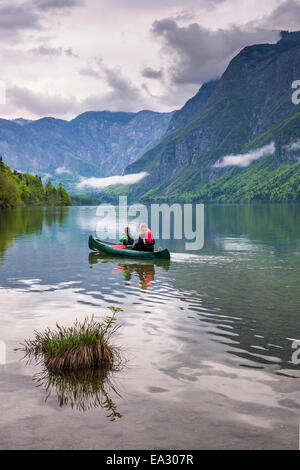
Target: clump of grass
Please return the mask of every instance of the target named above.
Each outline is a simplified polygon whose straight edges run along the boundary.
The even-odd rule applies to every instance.
[[[119,327],[116,324],[116,313],[122,309],[115,307],[109,307],[112,313],[101,322],[97,321],[94,316],[85,318],[83,322],[76,321],[74,325],[70,327],[62,327],[56,323],[56,330],[51,331],[49,328],[42,332],[35,331],[35,338],[32,340],[26,340],[21,349],[25,352],[25,356],[30,357],[34,357],[44,363],[48,370],[53,372],[70,371],[76,371],[82,369],[91,369],[108,368],[112,369],[119,364],[121,360],[119,349],[110,342]]]

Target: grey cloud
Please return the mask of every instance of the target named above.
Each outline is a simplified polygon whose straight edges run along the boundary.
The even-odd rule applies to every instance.
[[[63,116],[69,113],[77,113],[80,109],[80,105],[73,96],[66,99],[59,96],[52,96],[40,93],[36,93],[31,90],[17,86],[12,86],[7,89],[7,100],[10,106],[15,106],[18,110],[22,110],[40,116],[59,115]]]
[[[159,13],[166,11],[175,10],[182,10],[183,4],[185,10],[188,11],[195,9],[199,9],[210,10],[219,4],[224,2],[226,0],[158,0],[154,0],[141,2],[141,0],[103,0],[101,1],[111,8],[126,9],[126,11],[130,10],[137,11],[142,9],[146,12],[150,11],[153,12],[157,11]]]
[[[172,17],[153,22],[152,33],[163,41],[163,47],[162,51],[172,58],[172,63],[169,67],[169,74],[173,84],[196,84],[219,77],[223,72],[231,59],[235,55],[245,46],[265,42],[276,42],[279,38],[279,30],[286,29],[299,29],[300,7],[299,1],[287,0],[280,5],[272,12],[259,20],[250,22],[243,27],[232,27],[228,29],[220,29],[216,31],[208,30],[195,22],[182,27]]]
[[[65,49],[64,52],[66,55],[72,57],[77,58],[79,57],[78,54],[74,53],[72,48],[67,48],[69,49]]]
[[[62,48],[53,48],[42,45],[37,48],[35,48],[28,51],[31,53],[43,55],[50,56],[58,56],[62,55]]]
[[[87,76],[98,79],[101,78],[101,73],[99,71],[89,67],[84,67],[79,70],[80,75]]]
[[[110,88],[112,88],[114,92],[123,94],[128,97],[129,96],[133,98],[138,96],[138,88],[133,85],[130,81],[123,76],[120,69],[118,68],[113,69],[109,68],[103,66],[102,69],[104,73],[106,81]]]
[[[163,76],[163,69],[156,70],[150,67],[146,67],[141,71],[141,75],[146,78],[157,79],[161,79]]]
[[[1,110],[1,114],[13,114],[20,113],[24,115],[28,114],[39,117],[43,116],[72,117],[87,110],[108,109],[112,111],[137,111],[145,105],[139,89],[135,88],[123,77],[118,80],[110,74],[110,84],[111,90],[104,94],[92,94],[81,101],[71,96],[67,98],[55,95],[51,95],[44,93],[35,92],[29,89],[15,85],[7,88],[5,109]],[[116,75],[119,72],[115,71]]]
[[[258,27],[247,30],[243,30],[238,27],[233,27],[229,29],[220,29],[216,31],[211,31],[196,23],[193,23],[186,26],[179,26],[174,19],[167,18],[155,21],[152,26],[152,33],[163,41],[163,52],[173,59],[169,69],[170,78],[174,84],[199,84],[205,81],[219,77],[224,71],[230,59],[244,47],[256,43],[274,41],[278,39],[278,32],[266,30]]]
[[[99,79],[103,78],[104,71],[105,69],[102,58],[97,56],[93,56],[92,60],[89,60],[87,65],[81,68],[80,68],[79,72],[81,75]]]
[[[13,6],[11,1],[5,0],[0,7],[0,37],[7,42],[18,42],[21,38],[21,33],[25,30],[38,30],[42,29],[41,21],[47,12],[58,10],[67,9],[83,5],[83,0],[28,0]]]
[[[0,6],[0,32],[7,34],[14,34],[17,30],[35,29],[40,29],[39,20],[39,15],[35,11],[30,8],[30,4],[25,3],[18,5],[13,5],[7,2],[7,3]]]
[[[44,11],[57,10],[65,9],[80,6],[83,4],[83,0],[36,0],[32,3],[39,9]]]
[[[109,68],[103,65],[101,59],[99,62],[103,76],[110,89],[108,92],[103,95],[93,95],[84,100],[82,104],[85,108],[94,109],[109,109],[113,111],[135,111],[144,107],[145,103],[141,93],[141,89],[133,85],[127,78],[123,76],[120,68]]]
[[[186,20],[194,20],[196,16],[196,15],[188,11],[184,10],[177,13],[176,16],[173,16],[173,19],[177,21]]]
[[[74,54],[71,48],[67,49],[64,49],[60,47],[58,48],[43,45],[40,46],[29,50],[30,53],[48,56],[60,56],[64,54],[68,56],[75,57],[79,57],[75,54]]]
[[[152,98],[160,98],[159,96],[152,94],[148,87],[145,83],[142,83],[141,88]]]
[[[299,30],[300,6],[299,1],[291,0],[287,0],[275,9],[270,15],[263,17],[260,22],[260,26],[268,28],[281,29],[285,29],[290,30],[295,29]]]
[[[95,93],[84,100],[82,105],[90,109],[109,109],[115,111],[130,111],[138,109],[145,104],[144,100],[142,96],[142,91],[147,91],[142,84],[140,88],[136,87],[129,79],[125,77],[119,67],[112,68],[105,66],[101,57],[94,57],[93,60],[94,64],[82,68],[78,71],[81,75],[94,78],[100,81],[104,80],[110,89],[110,90],[105,93]]]

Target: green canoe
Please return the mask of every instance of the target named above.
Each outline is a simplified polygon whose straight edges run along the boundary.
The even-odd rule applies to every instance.
[[[94,238],[92,235],[90,235],[88,244],[90,249],[95,251],[99,251],[111,255],[122,256],[126,257],[142,259],[170,259],[170,254],[168,248],[160,251],[154,252],[138,251],[134,250],[130,247],[126,248],[127,249],[121,248],[115,248],[115,244],[105,241],[105,242]]]

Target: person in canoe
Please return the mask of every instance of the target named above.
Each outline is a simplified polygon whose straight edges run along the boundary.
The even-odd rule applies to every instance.
[[[124,233],[123,233],[121,238],[120,239],[120,243],[127,246],[133,245],[134,241],[130,233],[129,227],[127,227],[124,229]]]
[[[139,231],[138,236],[139,236],[138,240],[133,247],[133,250],[153,252],[154,251],[154,247],[155,241],[151,232],[147,225],[144,223],[142,223],[139,228]]]

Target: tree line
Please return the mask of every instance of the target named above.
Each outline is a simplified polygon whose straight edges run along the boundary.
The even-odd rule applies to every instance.
[[[9,166],[5,165],[1,156],[0,157],[0,208],[10,208],[19,205],[38,205],[61,206],[66,206],[71,205],[71,199],[67,191],[63,188],[61,184],[56,188],[49,182],[44,186],[40,177],[25,173],[21,173],[11,169]]]

